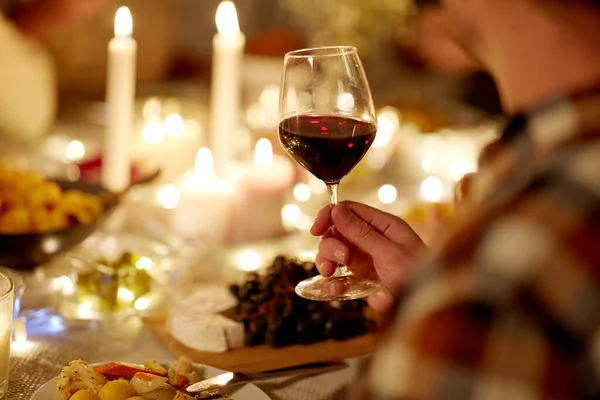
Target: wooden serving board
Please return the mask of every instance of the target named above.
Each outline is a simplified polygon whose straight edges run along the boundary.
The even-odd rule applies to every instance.
[[[197,351],[186,346],[170,336],[166,328],[164,313],[144,318],[144,325],[177,356],[185,356],[197,363],[208,365],[228,371],[241,372],[259,372],[298,366],[306,364],[339,360],[373,352],[377,340],[375,334],[369,334],[343,341],[335,341],[331,340],[309,345],[293,345],[279,349],[275,349],[265,345],[252,347],[246,347],[229,351],[225,353],[213,353]]]

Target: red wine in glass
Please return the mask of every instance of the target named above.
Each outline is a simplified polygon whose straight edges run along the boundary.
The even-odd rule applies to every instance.
[[[333,208],[338,202],[338,184],[363,158],[375,139],[377,121],[374,104],[364,69],[356,48],[351,46],[327,46],[292,51],[286,54],[280,94],[279,135],[281,145],[292,158],[317,178],[326,184],[330,204]],[[318,275],[300,282],[294,291],[303,298],[320,301],[349,300],[366,297],[380,291],[384,286],[377,280],[355,275],[347,265],[336,265],[334,274],[328,277]],[[331,234],[336,235],[335,227],[331,226]]]
[[[332,115],[298,115],[283,120],[279,125],[279,138],[284,149],[301,165],[319,179],[327,183],[337,183],[351,171],[365,155],[374,140],[377,128],[375,124],[349,117]]]

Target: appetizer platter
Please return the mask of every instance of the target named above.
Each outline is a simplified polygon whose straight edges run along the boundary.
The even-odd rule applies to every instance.
[[[59,376],[44,384],[33,396],[30,400],[192,400],[196,399],[269,400],[268,396],[254,385],[247,384],[227,393],[223,393],[218,390],[210,390],[194,394],[185,392],[188,386],[201,380],[217,376],[226,372],[209,366],[194,364],[187,358],[182,357],[174,362],[161,362],[151,359],[142,365],[138,364],[117,361],[95,364],[89,364],[82,360],[74,360],[68,363],[62,370]]]
[[[230,285],[209,285],[200,287],[166,313],[145,317],[145,325],[176,354],[186,355],[196,362],[210,364],[220,368],[233,371],[256,372],[292,367],[309,363],[323,362],[366,354],[373,350],[376,340],[377,321],[365,302],[361,300],[342,302],[312,302],[299,297],[293,292],[296,283],[319,272],[312,262],[299,262],[291,257],[277,256],[263,274],[250,273],[244,281]]]

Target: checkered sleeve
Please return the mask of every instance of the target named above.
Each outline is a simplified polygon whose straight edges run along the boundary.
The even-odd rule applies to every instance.
[[[372,361],[360,398],[377,400],[466,399],[509,399],[530,400],[546,398],[545,394],[552,393],[556,399],[573,399],[573,369],[570,361],[557,353],[548,340],[533,322],[517,311],[496,307],[483,301],[465,300],[457,304],[437,307],[425,316],[400,323],[386,335]]]
[[[384,335],[359,392],[361,399],[385,400],[464,399],[516,399],[521,400],[595,398],[600,380],[598,374],[599,361],[600,347],[600,212],[600,141],[583,149],[566,152],[553,169],[535,179],[515,201],[494,212],[487,211],[467,221],[454,232],[440,253],[421,273],[397,313],[395,321]]]

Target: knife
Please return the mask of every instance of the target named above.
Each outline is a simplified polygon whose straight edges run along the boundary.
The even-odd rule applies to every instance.
[[[284,377],[304,377],[323,373],[336,371],[347,367],[347,364],[343,362],[337,362],[333,363],[323,363],[309,364],[299,367],[294,367],[255,373],[227,372],[211,378],[200,381],[189,386],[186,390],[189,394],[199,393],[210,390],[221,389],[253,382]]]

